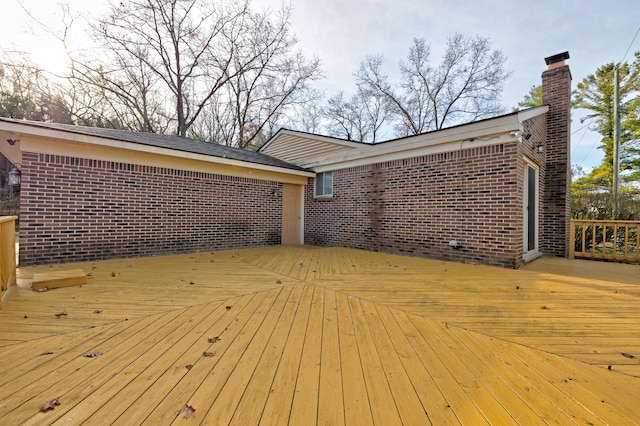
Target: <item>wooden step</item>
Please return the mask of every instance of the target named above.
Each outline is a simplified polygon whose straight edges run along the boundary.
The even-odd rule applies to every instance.
[[[75,269],[73,270],[54,271],[43,273],[39,273],[35,274],[32,283],[32,290],[37,291],[44,289],[51,289],[55,288],[82,285],[87,283],[87,276],[83,269]]]

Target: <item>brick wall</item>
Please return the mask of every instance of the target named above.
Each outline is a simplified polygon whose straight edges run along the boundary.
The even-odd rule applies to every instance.
[[[547,115],[547,143],[545,148],[547,167],[545,181],[544,197],[546,201],[542,211],[541,236],[540,242],[542,250],[549,254],[566,257],[568,251],[569,233],[570,207],[570,116],[571,74],[568,66],[564,65],[544,71],[542,75],[542,91],[543,103],[549,106],[549,111]]]
[[[281,184],[250,179],[179,170],[24,152],[21,203],[20,250],[20,263],[24,265],[152,255],[247,247],[280,243],[281,212]],[[273,189],[279,189],[276,196],[272,195]]]
[[[441,259],[461,260],[517,268],[522,262],[522,156],[523,145],[511,143],[462,150],[333,171],[333,197],[329,199],[313,199],[313,179],[307,184],[305,207],[305,243],[321,245],[338,245],[369,250]],[[462,249],[454,249],[448,244],[452,238],[462,243]]]

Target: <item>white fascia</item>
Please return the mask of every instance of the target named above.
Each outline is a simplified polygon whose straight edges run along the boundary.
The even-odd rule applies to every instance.
[[[311,169],[318,173],[322,172],[385,162],[431,154],[455,151],[475,147],[479,147],[519,141],[515,132],[522,129],[522,122],[547,112],[548,106],[529,109],[515,114],[507,115],[466,125],[459,126],[378,144],[360,146],[356,149],[312,158],[299,162],[299,166]]]

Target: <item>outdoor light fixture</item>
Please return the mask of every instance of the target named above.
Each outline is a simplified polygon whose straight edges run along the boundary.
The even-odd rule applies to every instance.
[[[10,172],[8,174],[8,182],[11,187],[18,186],[20,185],[21,179],[21,174],[19,170],[14,166]]]
[[[541,143],[537,143],[534,147],[534,148],[538,153],[542,153],[544,150],[544,145]]]

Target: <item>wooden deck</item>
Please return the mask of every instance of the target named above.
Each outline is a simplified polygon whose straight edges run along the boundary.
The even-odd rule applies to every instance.
[[[273,247],[267,248],[78,264],[19,268],[18,287],[10,290],[0,315],[0,424],[206,424],[330,424],[422,425],[427,424],[578,424],[640,425],[640,267],[574,260],[542,258],[518,271],[420,259],[340,248]],[[81,268],[90,274],[87,285],[33,293],[28,287],[34,273]],[[42,405],[57,398],[60,405],[41,413]]]

